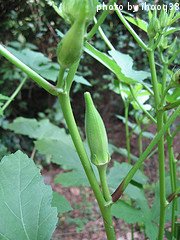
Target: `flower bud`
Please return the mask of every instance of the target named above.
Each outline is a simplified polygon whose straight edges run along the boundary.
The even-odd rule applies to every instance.
[[[92,163],[98,167],[108,164],[110,160],[110,155],[108,149],[108,141],[105,127],[102,119],[100,115],[96,109],[92,100],[90,93],[87,92],[84,94],[85,98],[86,109],[85,118],[85,125],[86,135],[89,147],[91,154],[91,159]]]
[[[62,16],[65,20],[66,21],[72,25],[76,20],[80,19],[85,21],[87,25],[88,25],[91,20],[92,20],[96,13],[96,7],[98,3],[97,0],[62,0],[62,3],[60,7],[61,9],[61,14]]]
[[[163,9],[163,11],[162,9],[159,17],[159,21],[162,29],[163,29],[168,26],[169,17],[167,12]]]

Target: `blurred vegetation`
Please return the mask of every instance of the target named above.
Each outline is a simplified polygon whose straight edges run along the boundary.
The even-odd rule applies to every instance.
[[[6,1],[0,0],[0,15],[1,23],[0,28],[1,34],[0,41],[17,54],[20,59],[26,63],[29,61],[29,64],[42,74],[50,80],[55,81],[58,68],[56,57],[56,47],[59,40],[57,29],[64,33],[67,31],[68,27],[64,20],[59,17],[52,7],[48,5],[47,1],[43,0],[29,0],[25,1],[19,0],[14,0]],[[61,122],[57,117],[59,113],[59,106],[56,102],[55,98],[49,95],[35,84],[28,80],[23,88],[21,92],[6,111],[6,118],[1,118],[1,125],[5,124],[5,122],[13,119],[19,116],[35,118],[41,119],[47,117],[53,122],[57,124]],[[79,74],[85,78],[90,84],[75,83],[73,90],[72,97],[73,102],[76,106],[75,114],[80,117],[76,120],[81,122],[84,114],[82,107],[83,97],[83,92],[90,89],[97,104],[101,103],[100,109],[107,103],[106,94],[115,82],[114,75],[99,63],[88,55],[84,53],[79,70]],[[133,39],[121,23],[115,14],[111,13],[108,17],[102,27],[106,35],[119,52],[130,54],[135,61],[135,68],[147,70],[147,60],[144,53],[138,48]],[[1,94],[7,96],[11,95],[25,75],[10,63],[3,58],[0,58],[0,84]],[[1,138],[1,142],[5,142],[7,146],[19,147],[19,138],[11,133],[7,134]],[[108,49],[98,32],[91,43],[99,50],[107,53]],[[134,15],[134,17],[139,17],[146,20],[148,12],[142,11],[135,13],[128,13]],[[133,26],[142,39],[146,38],[145,33],[134,26]],[[114,99],[110,96],[108,100],[108,105],[115,104]],[[125,12],[127,7],[123,0]],[[132,4],[135,4],[139,1],[133,1]],[[162,1],[167,4],[169,1]],[[3,136],[3,129],[0,132]],[[155,1],[149,1],[150,4]],[[92,25],[88,26],[90,30]],[[58,0],[54,1],[59,4]]]

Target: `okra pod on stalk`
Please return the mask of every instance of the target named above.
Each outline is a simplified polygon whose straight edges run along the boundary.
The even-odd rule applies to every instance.
[[[85,116],[85,126],[86,136],[91,154],[91,159],[92,163],[98,167],[100,167],[104,165],[107,165],[110,160],[110,156],[108,148],[108,141],[105,127],[102,119],[100,115],[95,107],[91,97],[90,93],[87,92],[84,94],[85,98],[86,111]]]

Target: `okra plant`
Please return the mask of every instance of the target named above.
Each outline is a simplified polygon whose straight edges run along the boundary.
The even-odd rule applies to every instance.
[[[156,211],[160,213],[156,218],[147,220],[143,215],[141,219],[138,211],[134,221],[129,219],[129,224],[146,221],[149,228],[145,229],[145,235],[150,239],[162,240],[165,236],[166,210],[171,204],[171,226],[170,239],[178,239],[179,234],[178,211],[178,198],[180,194],[179,182],[177,178],[177,161],[174,154],[173,142],[179,128],[173,130],[171,127],[180,114],[180,88],[179,69],[172,69],[172,64],[179,57],[178,39],[169,40],[171,35],[179,31],[179,27],[173,27],[180,17],[177,5],[166,12],[163,8],[160,12],[156,10],[148,12],[148,22],[128,16],[120,11],[118,7],[114,8],[114,12],[141,49],[146,53],[149,64],[149,71],[137,71],[132,68],[133,64],[132,58],[128,55],[118,52],[103,31],[102,25],[110,12],[110,6],[116,4],[117,0],[110,0],[106,8],[96,20],[95,14],[98,4],[96,0],[63,0],[59,8],[51,0],[50,3],[58,14],[69,24],[69,29],[65,35],[60,34],[62,38],[57,47],[57,59],[59,66],[56,86],[49,82],[15,56],[1,43],[0,48],[0,54],[22,71],[30,78],[50,94],[58,98],[69,132],[89,183],[93,191],[101,213],[106,234],[108,240],[116,240],[116,235],[113,222],[113,216],[122,202],[123,194],[134,180],[137,173],[143,169],[143,164],[154,152],[158,152],[159,175],[158,202]],[[9,156],[4,157],[0,163],[0,179],[1,185],[0,210],[2,217],[0,221],[0,239],[50,239],[57,222],[57,209],[51,203],[52,194],[50,189],[44,185],[38,171],[31,160],[20,151]],[[119,117],[125,122],[126,136],[126,154],[130,169],[113,192],[108,183],[108,177],[107,170],[111,157],[105,125],[93,102],[92,98],[89,92],[84,93],[86,110],[85,115],[85,130],[90,156],[87,152],[76,123],[71,105],[70,96],[73,82],[84,51],[108,68],[117,80],[112,89],[122,97],[125,109],[125,117]],[[132,128],[132,132],[138,131],[139,156],[135,158],[131,153],[130,142],[131,135],[128,117],[130,104],[133,108],[134,114],[137,125]],[[145,122],[145,118],[147,123],[156,125],[156,132],[147,148],[143,149],[142,139],[145,134],[141,128]],[[98,31],[109,50],[107,54],[99,51],[92,44],[92,38]],[[165,164],[165,146],[166,142],[168,152],[171,192],[167,195]],[[26,77],[11,97],[7,99],[6,103],[0,106],[1,115],[21,89],[26,79]],[[145,32],[148,37],[145,43],[134,30],[130,23],[134,24]],[[130,200],[128,206],[133,208],[135,198]],[[141,199],[137,198],[137,209],[142,204]],[[9,222],[13,222],[10,229]],[[133,224],[132,226],[132,240],[133,238]],[[44,212],[42,207],[47,208]],[[90,25],[94,21],[94,26]]]

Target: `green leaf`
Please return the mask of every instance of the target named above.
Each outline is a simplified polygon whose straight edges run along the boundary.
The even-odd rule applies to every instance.
[[[177,28],[171,27],[169,28],[168,28],[164,34],[164,36],[167,36],[179,31],[180,31],[180,28],[176,27]]]
[[[115,161],[114,164],[114,165],[110,170],[108,176],[108,181],[111,186],[115,188],[116,188],[128,173],[131,170],[132,166],[133,165],[123,162],[125,163],[121,163],[121,164]],[[133,180],[143,185],[144,184],[146,184],[148,179],[139,169],[134,176],[133,179]]]
[[[138,125],[129,121],[128,120],[128,125],[132,130],[133,128],[133,134],[134,132],[137,136],[138,135],[140,134],[140,130]],[[149,132],[143,131],[142,135],[144,135],[142,136],[149,139],[153,139],[154,138],[154,134],[153,134]],[[125,117],[118,115],[116,115],[117,118],[121,120],[122,120],[122,121],[125,125]]]
[[[0,101],[5,101],[9,99],[9,97],[4,95],[0,94]]]
[[[82,167],[79,158],[73,145],[68,144],[63,138],[61,140],[45,139],[38,140],[35,142],[35,146],[39,153],[43,154],[49,157],[51,161],[52,162],[62,166],[63,168],[68,170],[75,169],[82,169]]]
[[[123,219],[126,223],[131,224],[136,223],[140,222],[139,223],[143,222],[143,216],[141,211],[131,206],[125,202],[121,200],[120,200],[113,204],[111,212],[113,213],[111,214],[117,218]]]
[[[127,158],[128,156],[128,154],[127,149],[123,148],[117,148],[116,146],[112,146],[112,148],[111,148],[114,152],[118,153],[124,157]],[[138,159],[138,157],[134,156],[136,155],[130,154],[132,160],[136,162]]]
[[[175,102],[180,99],[180,87],[178,87],[174,88],[174,89],[169,91],[169,92],[166,96],[166,98],[167,102],[171,103]]]
[[[0,210],[1,214],[0,227],[0,239],[4,240],[7,239],[15,240],[20,239],[26,240],[35,239],[44,239],[49,240],[52,234],[55,229],[57,222],[57,209],[51,206],[52,195],[52,191],[50,187],[44,184],[43,179],[33,161],[24,154],[19,151],[14,154],[4,157],[0,163]]]
[[[145,32],[147,33],[147,31],[148,23],[143,20],[141,20],[141,19],[137,17],[135,18],[127,16],[125,18],[130,22],[141,29]]]
[[[56,192],[53,192],[52,206],[57,208],[57,210],[59,214],[62,214],[69,211],[73,210],[70,204],[67,199],[63,196]]]
[[[136,71],[132,69],[133,64],[133,60],[132,59],[129,55],[123,54],[120,53],[114,50],[108,52],[113,57],[113,59],[111,58],[106,54],[99,51],[88,43],[86,41],[85,46],[85,51],[91,56],[97,60],[110,70],[117,76],[119,80],[128,84],[136,83],[137,82],[141,83],[141,81],[145,79],[151,75],[147,72],[141,71]],[[125,64],[122,63],[125,61]],[[121,60],[118,59],[121,58]]]
[[[74,170],[69,172],[63,173],[58,174],[55,179],[55,184],[61,183],[60,184],[64,187],[68,187],[77,186],[75,187],[81,186],[85,186],[89,187],[89,183],[85,174],[82,168],[82,171],[78,170]]]
[[[63,139],[64,142],[70,143],[71,141],[70,137],[66,134],[64,129],[62,128],[60,128],[51,123],[50,122],[48,119],[44,119],[40,121],[35,120],[37,119],[32,119],[28,118],[18,117],[11,123],[7,126],[7,128],[15,132],[15,133],[25,135],[31,138],[36,139],[41,139],[45,138],[52,139]]]
[[[81,76],[75,75],[74,80],[76,81],[74,82],[80,83],[87,86],[92,86],[85,78]]]
[[[133,60],[128,54],[124,54],[119,52],[115,50],[110,50],[109,53],[118,65],[120,67],[121,71],[121,75],[123,75],[124,76],[123,81],[129,83],[138,83],[136,82],[142,83],[143,80],[151,76],[149,72],[141,71],[137,71],[132,68],[133,66]],[[121,80],[121,76],[119,74],[120,78]]]

